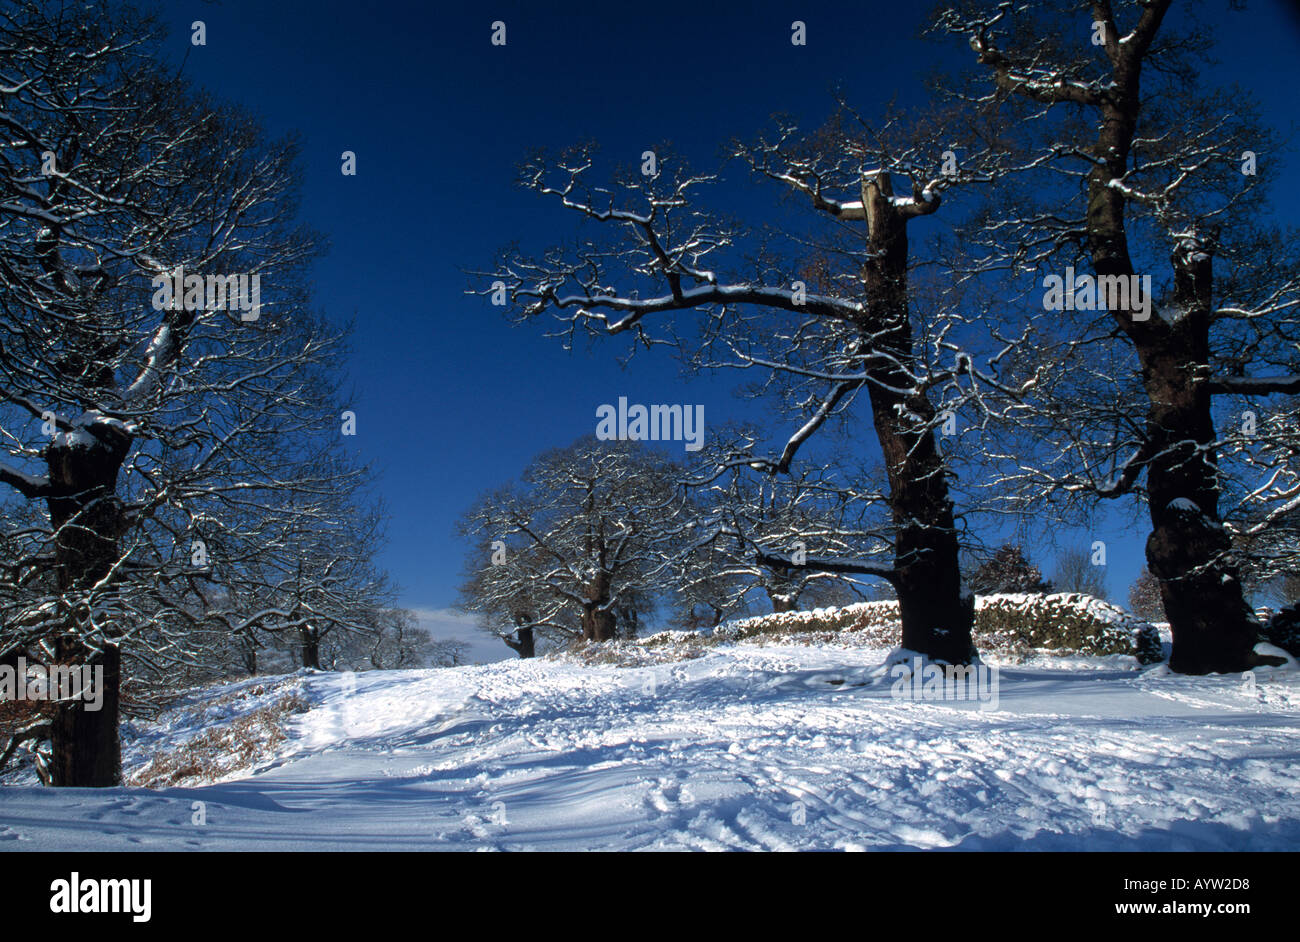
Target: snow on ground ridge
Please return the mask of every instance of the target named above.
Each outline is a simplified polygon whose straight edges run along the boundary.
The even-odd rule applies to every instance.
[[[547,658],[438,670],[292,675],[313,708],[287,720],[288,736],[275,759],[240,779],[196,788],[55,791],[26,786],[0,788],[0,848],[7,849],[644,849],[1291,849],[1300,837],[1300,684],[1294,671],[1260,672],[1253,691],[1237,677],[1188,678],[1102,658],[1085,670],[1004,663],[998,711],[981,713],[973,703],[896,701],[881,673],[884,650],[850,645],[721,645],[692,660],[644,667],[591,666]],[[206,824],[192,824],[194,801],[206,805]]]

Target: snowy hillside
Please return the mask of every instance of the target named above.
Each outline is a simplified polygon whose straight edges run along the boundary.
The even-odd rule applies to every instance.
[[[340,674],[308,672],[207,689],[208,705],[190,702],[127,737],[128,775],[140,775],[151,755],[284,702],[276,714],[286,735],[258,736],[252,766],[200,787],[57,790],[31,785],[0,786],[0,849],[566,849],[1293,849],[1300,840],[1300,675],[1293,671],[1259,672],[1254,688],[1237,677],[1188,678],[1139,667],[1132,656],[1054,657],[1001,665],[998,710],[981,710],[972,702],[916,702],[892,698],[882,648],[843,641],[831,644],[722,644],[693,659],[638,667],[596,666],[546,659],[437,670]]]

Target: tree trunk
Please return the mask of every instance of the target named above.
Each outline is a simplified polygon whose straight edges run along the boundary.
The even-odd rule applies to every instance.
[[[905,367],[915,361],[907,287],[908,243],[905,216],[891,203],[892,187],[887,173],[864,181],[863,202],[869,229],[871,256],[863,272],[868,307],[860,328],[866,349],[882,355],[868,354],[863,361],[877,436],[884,456],[890,486],[889,501],[895,534],[895,573],[893,584],[900,603],[903,647],[951,664],[968,664],[976,654],[972,638],[975,599],[962,586],[957,538],[946,464],[933,436],[935,409]]]
[[[1153,528],[1146,545],[1148,568],[1157,577],[1172,637],[1171,669],[1182,673],[1239,672],[1272,660],[1253,654],[1261,629],[1245,599],[1229,540],[1218,515],[1219,485],[1211,395],[1205,384],[1210,363],[1209,335],[1212,323],[1212,242],[1194,236],[1175,250],[1172,260],[1175,277],[1170,319],[1155,313],[1153,300],[1148,315],[1139,320],[1132,289],[1128,308],[1112,306],[1111,314],[1135,347],[1149,404],[1146,423],[1148,507]],[[1124,93],[1106,107],[1095,153],[1101,157],[1090,173],[1087,218],[1088,244],[1095,275],[1132,278],[1135,273],[1126,239],[1125,196],[1109,182],[1125,176],[1138,117],[1138,65],[1117,76]]]
[[[592,581],[585,586],[585,594],[587,601],[584,605],[582,620],[583,637],[585,641],[603,642],[612,640],[616,637],[617,621],[611,602],[611,577],[608,571],[597,571]]]
[[[616,620],[612,612],[601,608],[599,605],[590,604],[584,608],[582,620],[583,638],[587,641],[603,642],[615,639],[616,625]]]
[[[51,783],[58,786],[107,787],[121,785],[121,763],[118,713],[121,677],[120,651],[112,641],[122,630],[110,624],[106,637],[96,639],[97,652],[84,642],[82,620],[88,602],[97,606],[107,594],[105,585],[118,561],[119,540],[123,527],[122,506],[116,495],[116,478],[130,442],[108,430],[109,440],[53,442],[45,451],[49,477],[58,495],[47,499],[55,540],[56,571],[61,603],[73,602],[72,610],[65,615],[68,631],[55,641],[57,663],[103,668],[102,709],[89,712],[82,701],[56,703],[53,713]]]
[[[513,640],[508,636],[502,637],[507,646],[516,651],[521,659],[535,657],[535,634],[531,615],[526,612],[515,612],[514,617],[517,626]]]
[[[1150,402],[1146,429],[1154,454],[1147,468],[1149,512],[1153,528],[1146,545],[1148,567],[1159,581],[1162,603],[1174,637],[1169,667],[1181,673],[1240,672],[1263,663],[1253,652],[1262,630],[1245,598],[1230,540],[1218,516],[1219,487],[1211,397],[1203,379],[1208,375],[1212,262],[1208,246],[1195,239],[1174,253],[1175,286],[1172,304],[1175,316],[1159,343],[1145,344],[1138,349]]]
[[[920,396],[906,402],[888,389],[872,386],[871,395],[878,436],[886,462],[890,484],[890,507],[894,528],[896,573],[892,581],[899,600],[903,647],[952,664],[968,664],[976,653],[973,641],[974,597],[963,587],[952,503],[948,493],[947,472],[931,431],[917,431],[914,420],[900,418],[900,404],[923,418],[933,414],[932,406]]]
[[[320,670],[320,656],[319,637],[315,629],[305,627],[300,629],[302,667]]]
[[[51,784],[55,786],[103,787],[121,784],[121,765],[119,731],[120,685],[120,651],[115,645],[105,645],[103,652],[92,655],[78,639],[66,637],[58,640],[58,664],[90,665],[93,671],[103,667],[102,683],[103,699],[99,711],[90,711],[84,702],[58,703],[51,725],[52,757],[50,768]]]

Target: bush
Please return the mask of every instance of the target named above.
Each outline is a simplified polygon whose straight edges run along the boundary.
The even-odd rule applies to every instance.
[[[1090,655],[1129,654],[1145,664],[1161,661],[1163,653],[1159,635],[1154,627],[1103,601],[1080,593],[1060,593],[1049,595],[999,595],[977,598],[975,634],[976,647],[1022,649],[1048,649]]]
[[[286,739],[285,724],[295,715],[307,712],[311,706],[298,690],[288,690],[272,703],[222,721],[216,721],[194,737],[172,749],[154,754],[150,760],[127,776],[127,784],[146,788],[189,787],[209,784],[238,772],[251,770],[257,763],[274,758],[277,749]],[[234,702],[263,696],[268,692],[262,684],[221,699],[204,704],[200,709],[209,716]]]
[[[864,633],[883,644],[896,643],[899,626],[899,607],[897,601],[886,600],[857,603],[840,607],[768,614],[725,623],[714,630],[713,637],[719,640],[744,640],[760,636],[772,636],[818,634],[831,635],[846,631]]]

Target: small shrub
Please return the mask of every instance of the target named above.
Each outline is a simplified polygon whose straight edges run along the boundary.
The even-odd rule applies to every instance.
[[[643,641],[617,640],[598,643],[592,642],[579,642],[553,654],[543,655],[548,659],[571,661],[587,666],[642,667],[694,659],[706,654],[706,643],[700,636],[688,631],[669,631],[649,637]]]
[[[157,753],[141,768],[129,776],[128,784],[149,788],[206,784],[238,771],[249,769],[258,762],[274,757],[277,747],[285,741],[284,723],[291,715],[307,712],[309,705],[298,692],[285,694],[272,704],[238,717],[225,724],[212,727],[176,748],[164,753]],[[260,686],[227,699],[226,703],[266,691]]]

